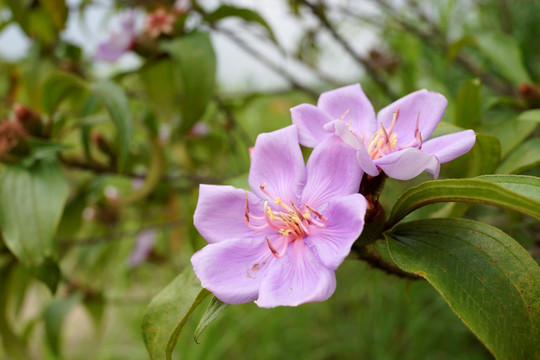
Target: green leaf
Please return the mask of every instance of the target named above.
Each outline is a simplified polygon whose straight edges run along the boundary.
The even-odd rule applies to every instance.
[[[132,136],[133,128],[131,114],[128,99],[123,90],[115,84],[110,82],[102,82],[91,85],[91,89],[92,93],[107,111],[110,117],[117,129],[120,146],[119,171],[123,170],[126,163]]]
[[[540,178],[534,176],[516,175],[485,175],[477,177],[477,179],[490,181],[518,194],[528,197],[531,202],[530,207],[536,211],[540,211],[536,202],[540,202]]]
[[[533,110],[528,110],[521,113],[518,118],[518,121],[527,121],[531,122],[540,123],[540,109],[535,109]]]
[[[476,40],[473,36],[469,35],[466,35],[451,43],[447,50],[446,59],[447,63],[449,63],[453,62],[460,52],[465,46],[473,46],[476,44]]]
[[[518,174],[530,169],[536,166],[540,165],[540,138],[533,138],[522,144],[511,153],[497,169],[497,173]]]
[[[195,342],[199,343],[198,340],[203,331],[228,307],[228,304],[224,303],[215,297],[214,296],[211,300],[196,329],[194,337]]]
[[[481,92],[481,83],[479,79],[472,79],[465,82],[460,89],[457,96],[454,114],[454,124],[463,128],[469,128],[476,129],[479,124],[480,124],[482,115],[481,108],[482,103]]]
[[[199,32],[195,32],[175,40],[163,44],[163,50],[169,53],[173,60],[173,64],[178,72],[181,82],[181,87],[180,102],[182,118],[181,130],[184,132],[189,131],[195,122],[199,120],[204,113],[211,98],[215,86],[216,60],[214,50],[208,34]]]
[[[61,350],[61,337],[62,325],[66,316],[68,315],[72,308],[82,300],[82,296],[79,292],[67,298],[54,300],[46,309],[43,314],[43,318],[45,326],[46,336],[47,342],[52,351],[56,356],[60,356]]]
[[[516,84],[523,83],[530,83],[532,82],[524,66],[521,51],[515,38],[502,33],[488,33],[477,36],[477,45],[480,50],[491,62],[506,79]]]
[[[471,158],[467,174],[470,177],[486,174],[490,174],[494,172],[500,161],[501,147],[499,139],[490,135],[480,134],[476,134],[476,139],[474,147],[471,150]]]
[[[199,280],[196,277],[192,269],[188,267],[170,283],[170,284],[154,297],[148,306],[143,317],[142,324],[143,335],[147,349],[152,359],[170,359],[180,333],[185,323],[191,314],[195,309],[210,293],[205,289],[201,289]]]
[[[26,143],[30,149],[30,154],[24,158],[21,164],[26,167],[31,167],[35,161],[46,158],[49,158],[53,155],[59,152],[70,148],[70,146],[62,144],[35,138],[27,138]]]
[[[536,218],[540,220],[540,178],[516,175],[498,176],[487,175],[472,179],[460,179],[428,181],[406,190],[395,203],[388,220],[388,226],[394,225],[414,210],[426,205],[441,202],[459,202],[492,205],[517,211]]]
[[[81,92],[87,89],[87,84],[81,79],[69,73],[57,72],[52,74],[45,80],[41,97],[41,105],[45,113],[49,115],[53,115],[62,101],[69,97],[76,97],[81,95]]]
[[[62,30],[65,28],[65,24],[68,16],[68,9],[65,0],[40,0],[40,2],[46,11],[55,26],[58,30]]]
[[[54,292],[60,277],[60,271],[57,264],[57,247],[54,237],[69,191],[68,184],[57,161],[52,159],[43,159],[38,161],[29,169],[18,165],[6,166],[0,176],[0,192],[2,201],[0,203],[0,223],[5,243],[10,250],[31,273],[46,284]]]
[[[390,254],[395,263],[404,270],[424,277],[442,296],[457,315],[498,359],[540,359],[540,348],[538,342],[540,335],[540,267],[517,242],[500,230],[489,225],[470,220],[460,219],[428,219],[400,224],[385,235]]]
[[[501,145],[501,157],[504,158],[514,149],[522,143],[530,136],[537,126],[536,122],[530,121],[518,121],[513,117],[512,117],[504,120],[505,121],[490,124],[486,130],[489,134],[499,138]]]
[[[258,13],[252,10],[245,8],[241,8],[233,6],[227,5],[222,5],[214,11],[206,14],[203,19],[212,24],[213,24],[223,19],[231,17],[237,17],[242,19],[248,22],[253,22],[257,23],[265,28],[269,35],[272,41],[277,44],[277,41],[271,27],[269,25],[263,17]]]

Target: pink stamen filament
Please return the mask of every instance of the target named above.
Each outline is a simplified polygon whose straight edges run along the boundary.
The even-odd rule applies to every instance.
[[[311,233],[310,226],[313,225],[318,228],[325,228],[327,225],[327,221],[319,212],[308,205],[304,205],[306,210],[303,214],[301,209],[291,201],[290,206],[284,203],[280,198],[273,195],[266,189],[266,184],[261,184],[260,188],[263,193],[273,200],[275,204],[281,208],[281,210],[275,210],[268,204],[268,200],[265,200],[263,210],[265,215],[261,216],[255,216],[250,213],[248,197],[247,191],[245,194],[244,221],[249,228],[255,230],[261,230],[270,227],[276,229],[282,235],[285,240],[285,244],[279,252],[272,244],[267,237],[266,239],[267,245],[274,256],[280,258],[285,254],[289,243],[299,239],[307,237]],[[252,219],[260,221],[264,220],[264,224],[256,225],[249,223]],[[316,220],[312,215],[316,215]]]
[[[414,138],[411,143],[404,145],[397,145],[397,135],[394,130],[400,114],[399,106],[393,116],[392,123],[388,129],[385,128],[381,121],[380,128],[373,136],[367,146],[368,153],[372,160],[376,160],[383,156],[387,155],[396,151],[412,147],[416,147],[417,149],[421,149],[423,141],[419,127],[420,112],[418,113],[414,131]]]

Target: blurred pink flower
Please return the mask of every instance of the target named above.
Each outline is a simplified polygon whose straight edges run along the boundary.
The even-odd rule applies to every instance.
[[[152,13],[148,15],[145,26],[145,32],[151,36],[151,37],[156,38],[162,34],[170,34],[173,30],[173,26],[177,16],[173,13],[169,13],[163,8],[159,8]]]
[[[138,233],[136,237],[136,241],[135,246],[129,258],[128,262],[131,267],[135,267],[143,263],[147,260],[153,249],[155,244],[156,238],[156,231],[153,229],[147,229],[149,230],[144,230]]]
[[[122,55],[129,50],[130,50],[133,45],[136,34],[135,33],[135,16],[133,11],[129,11],[123,15],[119,32],[111,31],[108,39],[100,44],[99,44],[95,58],[97,61],[114,62]]]

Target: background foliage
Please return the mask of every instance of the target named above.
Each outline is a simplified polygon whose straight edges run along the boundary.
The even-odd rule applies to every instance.
[[[81,19],[102,1],[0,0],[0,33],[17,26],[32,45],[21,59],[0,58],[0,358],[90,359],[149,358],[141,332],[150,346],[167,347],[174,357],[185,359],[259,358],[360,359],[488,359],[493,355],[511,359],[519,348],[524,359],[538,355],[539,293],[525,284],[539,284],[540,232],[540,166],[540,54],[538,50],[540,2],[524,0],[364,1],[280,0],[301,31],[293,47],[249,2],[200,0],[191,2],[118,0],[110,8],[111,15],[136,9],[137,30],[128,51],[139,60],[134,68],[114,64],[104,68],[91,53],[65,38],[66,21]],[[293,308],[259,309],[253,304],[229,307],[194,342],[192,337],[211,297],[195,288],[186,291],[190,255],[205,244],[191,224],[200,182],[248,187],[249,149],[258,134],[290,125],[289,108],[303,102],[315,103],[319,92],[359,81],[376,109],[420,87],[443,93],[450,102],[436,136],[469,127],[477,132],[477,143],[470,153],[442,167],[441,178],[463,179],[432,182],[426,174],[407,182],[388,180],[380,199],[392,226],[405,219],[385,234],[388,250],[382,240],[351,256],[365,261],[347,260],[337,271],[338,289],[330,301]],[[231,86],[217,81],[219,57],[215,42],[222,37],[281,79],[282,87],[263,91],[249,83]],[[484,287],[506,302],[509,291],[520,290],[531,311],[510,304],[502,309],[485,297],[487,314],[462,315],[473,312],[467,299],[478,299]],[[142,318],[146,308],[159,291],[177,286],[184,292],[172,291],[189,299],[172,310],[177,314],[164,317],[161,294],[148,308],[163,318]],[[519,323],[499,319],[496,326],[513,335],[496,342],[488,325],[494,314],[529,319],[533,333],[520,334]],[[407,279],[382,272],[376,259],[393,260],[402,270],[422,274],[428,281]],[[173,18],[173,26],[153,36],[150,21],[160,9]],[[488,271],[487,261],[503,261],[510,275],[485,274],[489,281],[471,280],[478,271]],[[186,322],[176,345],[168,338],[197,297],[203,302]],[[448,244],[456,228],[463,229],[462,248],[452,243],[434,255],[430,246]],[[352,69],[347,76],[327,59],[337,51]],[[466,259],[468,268],[454,262],[453,251],[479,251]],[[462,281],[459,293],[444,280],[447,268],[457,269],[449,279]],[[359,32],[377,37],[372,47],[354,40]],[[164,326],[164,339],[152,340],[154,326]],[[455,316],[452,309],[465,321],[472,332]],[[527,175],[515,179],[504,174]],[[395,269],[381,269],[403,275]]]

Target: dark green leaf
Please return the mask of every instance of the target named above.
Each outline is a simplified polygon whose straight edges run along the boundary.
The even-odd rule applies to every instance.
[[[199,32],[195,32],[178,39],[164,44],[163,49],[170,54],[173,60],[173,64],[178,72],[181,82],[181,92],[179,102],[181,107],[182,119],[181,131],[185,132],[189,130],[197,120],[199,120],[205,111],[214,90],[216,69],[216,60],[214,50],[208,34]]]
[[[510,81],[516,84],[525,83],[530,83],[531,80],[523,64],[521,51],[517,42],[513,37],[500,33],[488,33],[477,36],[477,45],[480,50],[496,67],[501,74]]]
[[[72,308],[80,302],[82,298],[81,294],[77,293],[67,298],[54,300],[46,309],[43,314],[43,318],[45,326],[46,336],[47,342],[52,351],[56,356],[60,356],[61,348],[61,337],[62,325],[66,316],[68,315]]]
[[[195,331],[194,339],[198,344],[198,340],[203,331],[228,307],[228,303],[227,305],[215,297],[213,297],[210,302],[197,327]]]
[[[67,73],[57,72],[49,76],[44,83],[42,92],[41,103],[43,110],[46,114],[51,115],[55,113],[57,108],[65,98],[75,96],[80,96],[81,92],[87,88],[87,84],[81,79],[71,74]]]
[[[404,270],[424,277],[435,287],[460,319],[466,324],[494,355],[497,359],[536,359],[540,357],[540,348],[538,342],[540,335],[540,268],[527,252],[517,242],[500,230],[486,224],[464,219],[428,219],[401,224],[385,235],[391,256],[397,265]]]
[[[51,19],[54,25],[56,26],[57,30],[62,30],[65,28],[65,24],[68,16],[68,9],[65,0],[40,0],[40,2],[44,8]]]
[[[237,17],[242,19],[248,22],[253,22],[257,23],[265,28],[273,42],[277,44],[277,41],[271,27],[261,15],[255,11],[245,8],[241,8],[229,5],[222,5],[214,11],[206,14],[203,19],[212,24],[224,19],[231,17]]]
[[[493,205],[521,212],[540,220],[540,178],[514,175],[502,176],[487,176],[471,179],[436,180],[425,182],[417,186],[407,189],[396,202],[389,217],[388,224],[394,225],[414,210],[429,204],[441,202],[458,202]]]
[[[122,171],[126,163],[132,136],[133,129],[131,113],[128,100],[123,90],[115,84],[110,82],[102,82],[91,85],[91,90],[98,100],[108,112],[111,119],[114,123],[117,129],[120,146],[119,170]]]
[[[147,349],[152,359],[157,359],[170,358],[178,337],[185,323],[191,314],[195,309],[209,294],[207,290],[201,289],[199,281],[191,268],[186,268],[178,277],[152,299],[145,312],[142,323],[143,335]]]
[[[43,159],[35,162],[31,169],[16,165],[6,167],[0,176],[0,191],[1,195],[0,210],[0,226],[2,230],[5,243],[12,253],[29,269],[32,274],[47,284],[51,291],[55,291],[60,275],[57,263],[57,248],[54,237],[69,190],[68,184],[57,161],[50,159]]]
[[[460,89],[457,96],[454,114],[454,124],[464,128],[469,128],[476,129],[480,122],[482,117],[481,108],[482,103],[481,94],[481,83],[479,79],[472,79],[465,82]]]
[[[481,134],[477,134],[475,144],[471,151],[471,155],[469,167],[467,173],[468,177],[472,177],[485,174],[490,174],[494,172],[500,162],[501,146],[498,138],[490,135]]]
[[[540,164],[540,138],[533,138],[522,144],[511,153],[497,169],[497,173],[515,174],[519,174]]]
[[[26,143],[30,149],[30,154],[22,160],[22,164],[26,167],[30,167],[37,161],[41,159],[48,158],[61,151],[70,148],[70,146],[34,138],[27,138]]]

